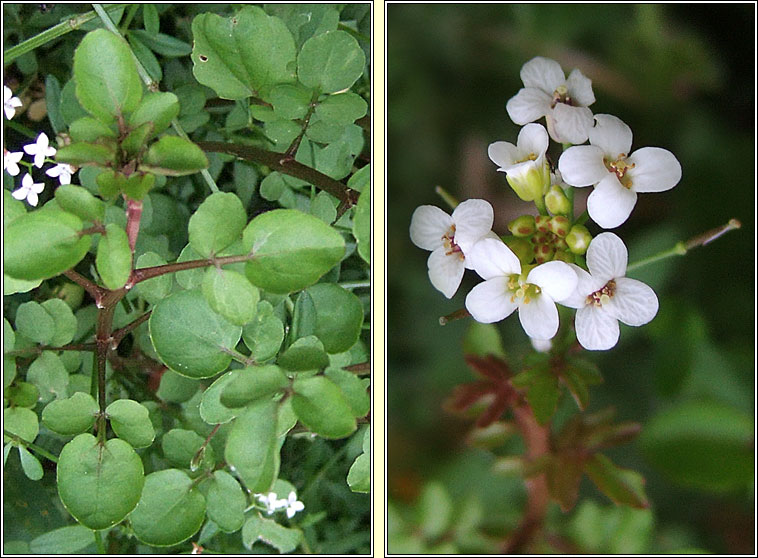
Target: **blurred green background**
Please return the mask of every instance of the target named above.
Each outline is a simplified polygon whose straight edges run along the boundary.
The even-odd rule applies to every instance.
[[[632,262],[736,218],[744,226],[709,245],[629,274],[653,286],[662,304],[656,320],[641,329],[622,326],[621,343],[611,352],[588,354],[604,374],[605,384],[591,388],[590,412],[614,405],[619,419],[640,422],[649,443],[635,442],[608,453],[617,464],[643,473],[652,510],[634,521],[630,546],[611,546],[622,519],[592,539],[590,527],[620,513],[584,479],[581,500],[593,501],[566,515],[551,508],[550,523],[578,549],[601,552],[662,552],[691,547],[717,553],[754,552],[755,240],[755,4],[431,5],[387,5],[388,354],[388,492],[391,505],[389,550],[430,551],[413,531],[414,522],[431,521],[423,508],[449,506],[454,517],[465,501],[478,508],[482,532],[493,532],[517,523],[524,498],[523,481],[492,474],[492,455],[468,448],[463,440],[471,424],[442,411],[442,403],[455,385],[475,379],[464,364],[461,343],[469,322],[462,320],[440,327],[438,318],[463,307],[464,297],[477,280],[469,271],[454,299],[448,300],[430,285],[426,272],[427,253],[411,244],[408,234],[411,214],[418,205],[433,204],[449,210],[433,190],[439,184],[460,199],[485,198],[495,206],[495,231],[504,234],[509,219],[535,208],[520,201],[487,157],[487,144],[500,140],[515,142],[519,128],[509,120],[504,105],[521,87],[520,67],[537,54],[558,60],[567,75],[575,67],[592,79],[596,102],[590,110],[619,116],[634,132],[633,149],[654,145],[671,150],[682,164],[683,178],[675,190],[641,196],[630,219],[614,231],[626,241]],[[523,350],[529,342],[514,317],[500,325],[507,351]],[[558,410],[565,416],[576,412],[569,399]],[[577,190],[578,212],[591,188]],[[459,545],[437,546],[437,551],[466,550]]]

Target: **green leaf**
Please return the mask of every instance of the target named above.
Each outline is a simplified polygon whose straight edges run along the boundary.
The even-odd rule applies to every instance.
[[[740,489],[747,486],[753,476],[753,457],[752,442],[754,434],[753,416],[725,404],[705,401],[689,401],[667,409],[654,416],[643,429],[640,439],[640,447],[651,464],[670,478],[683,485],[713,492],[721,492]]]
[[[166,433],[162,439],[162,449],[165,457],[175,465],[186,469],[190,468],[193,459],[203,446],[205,441],[203,437],[191,430],[188,430],[175,428]],[[207,445],[203,457],[205,466],[211,468],[215,465],[215,458],[212,446]]]
[[[208,267],[202,286],[202,291],[208,303],[213,310],[224,317],[232,323],[238,325],[243,325],[250,322],[254,319],[260,297],[259,290],[248,281],[244,275],[232,271],[214,267]]]
[[[98,29],[87,34],[77,48],[74,55],[74,74],[76,81],[76,95],[82,107],[95,117],[104,122],[109,122],[124,114],[135,110],[142,97],[142,84],[130,48],[123,38],[103,29]]]
[[[314,334],[316,322],[316,309],[311,296],[307,291],[303,291],[297,296],[292,314],[292,320],[289,331],[288,340],[293,341]]]
[[[164,135],[149,148],[139,169],[145,171],[168,176],[181,176],[195,173],[209,167],[209,161],[203,151],[195,144],[190,141],[174,136]]]
[[[207,197],[190,218],[188,227],[189,241],[191,247],[199,256],[207,258],[217,254],[237,240],[244,229],[247,222],[247,216],[244,208],[239,198],[233,193],[216,192]]]
[[[203,393],[199,408],[199,412],[202,419],[209,424],[220,424],[229,422],[237,416],[241,409],[231,409],[221,404],[220,397],[226,385],[242,371],[238,369],[228,372],[217,379]]]
[[[298,56],[297,63],[298,79],[306,86],[318,90],[322,93],[333,93],[350,88],[358,79],[363,74],[365,62],[365,56],[357,41],[348,33],[340,30],[325,33],[312,37],[305,42]]]
[[[45,279],[53,277],[75,266],[86,255],[91,243],[91,237],[87,235],[80,237],[78,233],[82,228],[82,222],[77,216],[63,211],[36,211],[19,216],[7,227],[4,237],[4,272],[10,276],[18,279],[29,280]]]
[[[311,335],[298,339],[283,352],[277,360],[277,364],[288,370],[295,371],[303,371],[319,369],[326,367],[329,363],[329,359],[327,354],[324,349],[323,344],[317,337]]]
[[[537,377],[528,389],[527,398],[538,422],[544,425],[549,421],[556,409],[560,394],[560,390],[557,379],[550,371],[545,371]]]
[[[102,137],[115,139],[117,136],[116,132],[109,126],[97,119],[89,116],[85,116],[76,120],[70,125],[69,134],[74,142],[96,143]]]
[[[367,111],[367,102],[360,96],[351,92],[347,92],[329,96],[316,106],[315,113],[321,119],[341,125],[352,124],[356,120],[366,115]]]
[[[353,373],[337,368],[330,368],[325,371],[325,376],[339,387],[352,410],[354,416],[359,417],[365,416],[369,413],[371,404],[369,395],[366,387],[360,378]]]
[[[37,414],[33,411],[29,409],[20,407],[6,407],[3,411],[3,429],[30,443],[35,440],[39,432],[39,424]],[[4,435],[4,443],[10,443],[14,445],[18,445],[18,443]]]
[[[171,292],[172,286],[172,278],[171,274],[163,274],[143,281],[134,286],[134,290],[137,294],[146,300],[149,304],[156,304],[166,297]],[[165,259],[155,252],[146,252],[138,257],[135,268],[138,269],[163,265],[167,263]]]
[[[76,142],[58,149],[56,156],[56,161],[76,166],[84,166],[88,165],[103,166],[108,166],[113,164],[116,159],[116,152],[113,146],[99,143]]]
[[[269,302],[264,300],[258,303],[256,314],[254,320],[243,327],[242,336],[246,346],[250,349],[252,357],[259,363],[273,358],[277,353],[284,339],[284,326],[281,320],[274,313],[273,308]]]
[[[41,305],[53,318],[55,325],[55,333],[50,343],[52,346],[62,346],[67,344],[72,341],[76,332],[77,325],[77,321],[69,305],[61,299],[56,298],[44,301]]]
[[[329,353],[338,353],[347,351],[356,343],[359,337],[364,318],[362,305],[359,298],[351,292],[333,283],[320,283],[305,289],[313,301],[316,311],[315,335],[323,342],[325,350]]]
[[[165,401],[176,403],[182,403],[189,400],[198,391],[199,385],[197,381],[178,374],[172,370],[168,369],[162,374],[159,388],[155,394],[160,398]]]
[[[39,390],[41,401],[47,402],[54,398],[61,398],[66,396],[66,390],[69,380],[69,376],[60,358],[53,352],[45,351],[30,365],[26,376],[28,381],[36,385]]]
[[[85,432],[93,427],[99,408],[97,403],[92,396],[86,393],[76,392],[71,398],[54,400],[46,406],[42,413],[42,421],[45,426],[56,433],[64,435],[75,435]]]
[[[234,468],[249,490],[254,493],[268,492],[278,475],[280,457],[276,433],[277,417],[277,403],[270,399],[258,399],[249,405],[235,420],[227,437],[224,458]]]
[[[175,272],[176,282],[185,289],[189,290],[197,288],[201,286],[204,278],[205,271],[202,267]],[[189,243],[182,250],[177,260],[177,263],[201,259],[203,257],[195,251]]]
[[[472,321],[467,330],[463,342],[463,350],[465,354],[469,354],[484,357],[491,355],[498,357],[505,358],[506,354],[504,349],[499,331],[496,325],[492,324],[483,324],[478,322]]]
[[[59,205],[62,209],[79,217],[85,221],[103,220],[105,215],[105,205],[102,200],[94,197],[88,190],[83,187],[69,184],[59,186],[55,191],[55,197]]]
[[[265,398],[269,399],[276,393],[281,391],[289,385],[289,378],[279,367],[272,365],[252,366],[235,372],[234,378],[227,382],[221,394],[220,401],[224,406],[231,408],[241,407],[258,399]]]
[[[244,512],[246,505],[245,495],[239,483],[229,474],[221,469],[214,472],[207,494],[207,513],[209,518],[216,523],[221,531],[232,533],[242,528],[245,520]]]
[[[314,283],[340,261],[345,251],[344,240],[338,232],[315,217],[293,209],[277,209],[259,215],[248,224],[243,233],[243,244],[245,249],[253,253],[253,259],[247,262],[245,270],[247,276],[254,285],[273,293],[284,294],[305,288]]]
[[[90,434],[80,434],[64,446],[60,453],[57,468],[57,483],[59,496],[67,510],[79,523],[93,530],[106,529],[120,522],[135,508],[142,492],[144,481],[142,462],[131,446],[120,439],[110,439],[103,446]]]
[[[125,230],[116,224],[107,224],[106,229],[106,234],[101,237],[97,248],[96,267],[105,286],[112,290],[119,289],[125,285],[131,272],[132,264],[132,254]]]
[[[370,188],[365,188],[360,195],[355,211],[353,223],[353,234],[356,240],[358,253],[364,261],[371,264],[371,195]]]
[[[580,483],[583,473],[583,465],[579,459],[571,455],[551,458],[547,463],[545,474],[550,495],[554,499],[560,504],[562,511],[566,512],[572,509],[578,500]]]
[[[310,213],[318,218],[327,224],[329,224],[335,221],[337,216],[336,199],[325,191],[321,191],[311,200]]]
[[[131,115],[128,122],[130,127],[134,128],[149,122],[153,122],[153,128],[151,137],[167,129],[173,119],[178,116],[180,109],[179,99],[174,93],[166,92],[151,92],[146,94],[137,108]]]
[[[27,382],[17,381],[5,387],[4,397],[14,406],[31,408],[35,407],[39,399],[39,391],[36,385]]]
[[[148,139],[153,135],[154,126],[152,122],[146,122],[132,129],[121,142],[120,146],[124,153],[127,159],[136,159],[145,147]]]
[[[23,446],[19,446],[18,449],[22,468],[24,473],[29,479],[35,481],[43,479],[43,469],[38,459]]]
[[[95,179],[98,189],[98,191],[103,198],[110,199],[120,194],[125,187],[127,182],[127,177],[120,172],[118,172],[108,169],[97,175]]]
[[[160,22],[157,10],[154,4],[142,4],[142,12],[145,29],[152,37],[158,34],[160,27]]]
[[[93,531],[81,525],[72,525],[58,528],[47,532],[31,540],[30,545],[30,549],[33,554],[40,554],[44,555],[57,554],[71,555],[86,548],[87,546],[95,544],[95,539]]]
[[[247,6],[231,18],[223,18],[215,14],[207,13],[196,16],[192,23],[194,42],[192,54],[193,72],[198,82],[215,90],[220,97],[228,99],[238,99],[261,95],[264,89],[276,84],[294,82],[293,70],[296,57],[296,47],[291,33],[279,18],[269,16],[258,6]]]
[[[617,505],[626,505],[637,508],[645,508],[649,506],[644,490],[644,478],[637,472],[619,467],[614,464],[606,457],[599,454],[594,454],[586,461],[584,467],[586,473],[596,486]]]
[[[451,525],[454,510],[453,504],[447,491],[443,485],[438,482],[430,482],[424,487],[419,500],[418,508],[420,529],[426,539],[434,539],[442,535]]]
[[[145,480],[145,485],[139,503],[129,517],[136,537],[144,543],[159,547],[172,546],[190,538],[199,530],[205,517],[206,506],[204,497],[194,485],[192,480],[185,472],[175,469],[168,469],[149,474]]]
[[[145,30],[136,29],[128,32],[134,35],[149,48],[158,54],[165,57],[178,57],[185,56],[191,53],[192,48],[189,44],[174,37],[163,33],[157,33],[154,37]]]
[[[106,407],[106,413],[110,421],[111,427],[116,435],[133,446],[138,448],[150,446],[155,437],[155,431],[149,417],[149,410],[139,403],[129,399],[120,399],[113,402]]]
[[[281,84],[274,87],[269,94],[269,99],[273,107],[275,114],[281,118],[292,120],[304,118],[308,111],[313,93],[311,90],[305,88],[299,84]]]
[[[17,309],[15,325],[18,332],[32,341],[45,345],[49,344],[55,335],[55,321],[52,315],[46,311],[44,307],[38,303],[33,301],[22,303]]]
[[[241,328],[227,321],[211,309],[200,291],[193,290],[174,293],[161,301],[154,308],[149,321],[150,336],[156,353],[167,366],[178,373],[191,378],[204,378],[211,377],[227,368],[233,358],[227,353],[235,347],[241,336]]]
[[[370,492],[370,480],[371,471],[370,448],[370,440],[371,436],[370,428],[366,428],[363,435],[363,453],[358,456],[350,467],[347,478],[347,482],[353,492],[366,493]]]
[[[45,78],[45,103],[47,110],[47,115],[54,132],[57,134],[65,130],[66,124],[61,113],[60,107],[61,99],[61,88],[60,83],[53,74],[48,74]]]
[[[275,522],[274,520],[261,517],[260,514],[253,514],[247,520],[242,530],[242,541],[246,548],[250,549],[256,541],[261,541],[275,548],[282,554],[291,552],[295,550],[303,539],[303,533],[298,529],[285,527]]]
[[[292,400],[293,408],[299,420],[312,431],[326,438],[342,438],[351,434],[357,429],[357,424],[351,408],[349,404],[339,387],[324,376],[315,376],[310,378],[296,379],[292,386],[294,393]]]
[[[122,183],[121,187],[124,195],[129,198],[136,200],[142,200],[152,188],[156,181],[155,175],[151,173],[135,172],[129,176],[125,183]]]

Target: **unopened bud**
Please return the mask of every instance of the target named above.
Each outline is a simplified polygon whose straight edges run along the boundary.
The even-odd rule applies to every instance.
[[[546,233],[550,231],[550,223],[551,217],[542,215],[538,215],[535,219],[535,225],[538,231],[542,233]]]
[[[562,188],[556,185],[552,185],[545,196],[545,203],[548,210],[552,213],[558,215],[567,215],[570,211],[570,203]]]
[[[530,263],[533,259],[532,245],[524,238],[519,238],[515,236],[508,235],[501,238],[505,243],[514,253],[519,259],[522,265]]]
[[[569,232],[565,239],[571,252],[577,255],[581,255],[585,254],[592,239],[592,237],[587,228],[582,225],[574,225]]]
[[[523,201],[532,201],[542,197],[549,187],[550,183],[550,177],[549,164],[545,157],[541,158],[519,167],[518,170],[508,172],[506,178],[510,186]]]
[[[553,246],[549,244],[541,244],[533,246],[534,257],[537,264],[544,263],[553,259],[553,257],[555,250]]]
[[[549,225],[551,231],[560,238],[564,238],[568,234],[569,228],[569,221],[566,217],[559,215],[551,217]]]
[[[516,237],[524,237],[532,235],[536,231],[535,222],[535,218],[531,215],[523,215],[508,223],[508,230]]]
[[[573,253],[563,250],[557,250],[553,256],[553,260],[562,261],[568,263],[575,263],[575,256]]]

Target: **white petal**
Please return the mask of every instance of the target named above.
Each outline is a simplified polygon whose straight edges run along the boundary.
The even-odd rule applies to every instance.
[[[656,293],[647,285],[638,280],[622,277],[616,280],[616,292],[607,307],[609,312],[619,320],[630,326],[640,326],[649,322],[656,316],[659,305]]]
[[[632,188],[637,192],[661,192],[671,189],[680,181],[682,174],[681,165],[673,154],[667,150],[655,147],[646,147],[635,151],[627,160],[636,166],[627,172],[632,184]]]
[[[578,342],[587,350],[607,350],[615,346],[618,341],[619,335],[619,330],[618,321],[602,308],[598,308],[594,306],[587,306],[576,311],[575,328]]]
[[[498,238],[483,238],[475,244],[466,254],[467,264],[479,274],[484,280],[521,273],[521,268],[519,259],[503,241]]]
[[[410,228],[410,236],[413,243],[420,248],[427,250],[434,250],[442,245],[442,238],[451,229],[453,222],[452,217],[436,206],[424,205],[417,208],[414,212],[412,216]]]
[[[29,192],[29,188],[23,186],[19,188],[17,190],[13,191],[11,195],[16,199],[19,200],[25,200]]]
[[[537,266],[530,271],[525,282],[537,285],[555,301],[560,301],[570,296],[576,288],[578,280],[576,273],[565,263],[560,261],[551,261]]]
[[[452,219],[455,226],[455,243],[460,246],[464,253],[476,242],[482,238],[491,231],[494,220],[494,211],[490,203],[485,200],[477,199],[469,199],[459,204],[452,213]]]
[[[513,122],[519,125],[523,125],[536,120],[540,118],[549,112],[552,99],[551,95],[535,88],[523,88],[513,97],[506,103],[506,109],[509,116]]]
[[[440,247],[432,252],[427,261],[428,273],[431,282],[434,287],[441,292],[448,298],[452,298],[459,286],[465,270],[462,257],[459,253],[455,253],[447,255],[444,247]]]
[[[44,189],[46,184],[42,183],[33,183],[32,185],[31,183],[30,191],[36,193],[36,194],[41,193]]]
[[[628,251],[622,240],[613,233],[607,232],[598,235],[591,242],[586,255],[586,261],[590,272],[594,278],[602,283],[599,289],[606,284],[609,280],[625,276],[628,259]]]
[[[570,268],[574,271],[578,279],[576,287],[570,296],[559,301],[561,305],[576,309],[583,308],[586,304],[587,296],[592,293],[603,287],[603,283],[594,278],[585,270],[574,264],[568,264]]]
[[[597,184],[587,200],[587,206],[590,217],[600,226],[605,229],[616,228],[627,220],[633,209],[637,199],[637,193],[622,186],[615,174],[609,174]]]
[[[558,162],[558,167],[563,181],[570,185],[582,187],[592,185],[597,183],[607,176],[609,173],[603,162],[603,152],[599,147],[583,145],[585,146],[572,146],[562,153]]]
[[[559,63],[554,60],[538,56],[525,63],[521,70],[520,76],[526,88],[536,88],[548,93],[552,94],[558,86],[563,85],[565,81],[565,75]]]
[[[554,132],[557,137],[552,138],[561,143],[581,144],[587,141],[593,122],[592,114],[591,110],[585,107],[572,106],[561,103],[557,103],[552,112]]]
[[[531,123],[524,126],[519,133],[517,143],[519,151],[525,155],[533,154],[538,158],[542,156],[546,153],[549,143],[548,133],[541,124]]]
[[[497,277],[477,284],[467,296],[465,302],[466,308],[475,320],[481,323],[494,323],[502,320],[509,316],[517,307],[516,302],[511,300],[513,296],[507,289],[508,278],[504,277]]]
[[[488,155],[492,162],[499,166],[499,170],[505,170],[505,168],[513,165],[519,158],[519,152],[516,146],[508,142],[502,141],[498,141],[489,145],[488,150]]]
[[[598,114],[594,116],[596,123],[589,133],[590,144],[600,147],[604,153],[616,158],[620,154],[629,155],[633,138],[631,129],[625,123],[615,116],[606,114]]]
[[[527,303],[523,303],[519,305],[519,318],[523,328],[529,337],[542,340],[554,337],[557,332],[559,324],[559,318],[557,309],[555,304],[551,298],[543,294],[538,296]]]
[[[588,107],[595,102],[595,97],[592,88],[592,83],[590,79],[583,75],[579,69],[573,69],[565,83],[570,97],[580,106]]]
[[[476,245],[478,241],[468,249],[468,253],[464,252],[464,265],[466,269],[474,270],[475,269],[469,258],[469,254]],[[490,238],[500,242],[502,242],[501,238],[493,231],[490,231],[484,238]]]
[[[36,206],[38,202],[38,196],[36,192],[32,190],[28,192],[27,198],[26,198],[28,203],[33,206]]]

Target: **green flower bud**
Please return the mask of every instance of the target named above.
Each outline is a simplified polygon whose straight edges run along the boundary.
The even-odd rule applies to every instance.
[[[552,185],[545,196],[545,203],[548,210],[554,214],[567,215],[570,211],[570,204],[562,188],[556,185]]]
[[[592,237],[587,228],[582,225],[574,225],[569,232],[565,239],[569,248],[574,254],[581,255],[585,254],[592,239]]]
[[[542,233],[546,233],[550,231],[550,223],[551,217],[542,215],[538,215],[535,219],[535,224],[538,231]]]
[[[553,232],[557,237],[564,238],[568,234],[570,221],[565,217],[560,215],[556,215],[550,219],[549,227],[551,232]]]
[[[553,246],[549,244],[538,244],[533,247],[534,257],[537,264],[540,264],[552,260],[555,250]]]
[[[508,223],[508,230],[516,237],[526,237],[531,235],[536,231],[535,222],[535,218],[531,215],[523,215]]]
[[[524,265],[530,263],[533,259],[532,245],[524,238],[519,238],[515,236],[507,235],[501,238],[505,243],[514,253],[519,259],[523,266]]]
[[[573,253],[562,250],[556,250],[552,260],[562,261],[568,263],[575,263],[575,256]]]
[[[510,186],[523,201],[532,201],[543,196],[550,186],[550,175],[549,164],[546,158],[541,161],[534,161],[533,164],[525,165],[517,172],[509,172],[506,177]]]

